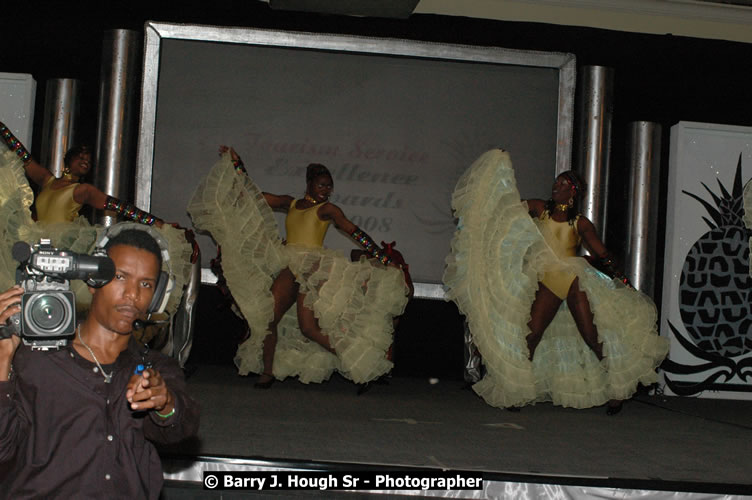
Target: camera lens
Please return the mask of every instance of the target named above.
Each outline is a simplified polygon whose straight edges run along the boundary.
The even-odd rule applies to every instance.
[[[65,318],[66,314],[65,307],[61,300],[58,297],[50,295],[44,295],[34,302],[30,312],[32,321],[41,329],[46,330],[55,330]]]
[[[71,329],[74,319],[73,300],[67,297],[68,292],[49,291],[25,294],[25,302],[22,306],[24,321],[23,334],[31,336],[43,336],[64,334]]]

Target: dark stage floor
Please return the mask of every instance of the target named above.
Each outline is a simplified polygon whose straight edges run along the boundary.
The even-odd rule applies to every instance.
[[[598,482],[605,479],[639,488],[721,492],[752,494],[752,453],[752,401],[675,398],[641,395],[625,404],[623,412],[610,418],[603,408],[576,410],[541,404],[524,408],[518,413],[492,408],[456,380],[441,380],[432,385],[427,378],[393,377],[387,385],[376,385],[358,397],[355,385],[337,376],[325,384],[304,385],[292,379],[276,384],[269,390],[253,389],[254,377],[239,377],[231,365],[199,365],[188,380],[190,391],[201,402],[203,414],[199,439],[161,451],[166,462],[179,457],[206,456],[326,463],[366,464],[494,472],[502,474],[584,478]]]

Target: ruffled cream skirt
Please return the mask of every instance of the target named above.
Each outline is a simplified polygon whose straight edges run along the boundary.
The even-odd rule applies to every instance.
[[[668,342],[658,335],[656,327],[657,315],[655,306],[647,296],[597,271],[581,258],[559,259],[548,245],[535,222],[528,214],[527,204],[520,200],[509,155],[499,150],[491,150],[480,157],[460,179],[453,194],[452,205],[459,222],[445,270],[444,281],[449,299],[455,301],[466,319],[487,370],[486,376],[473,389],[490,404],[499,407],[519,406],[537,402],[549,401],[562,406],[584,408],[600,405],[611,399],[627,399],[635,392],[638,383],[649,384],[657,380],[656,368],[668,353]],[[600,362],[582,338],[564,301],[552,323],[546,330],[531,363],[526,340],[531,308],[539,281],[546,272],[568,272],[578,275],[580,288],[587,294],[603,348],[604,359]]]
[[[304,305],[313,311],[324,334],[328,336],[336,355],[305,337],[299,330],[295,306],[291,307],[278,326],[278,337],[272,373],[279,379],[295,375],[304,383],[326,381],[335,370],[356,383],[364,383],[387,373],[393,365],[385,356],[392,341],[393,326],[392,318],[402,313],[407,301],[407,290],[402,273],[396,268],[383,266],[370,260],[350,261],[339,251],[283,245],[271,210],[261,192],[248,176],[235,172],[229,157],[225,154],[200,184],[189,203],[188,210],[197,229],[209,232],[221,248],[223,272],[233,296],[250,328],[251,336],[239,346],[235,359],[240,375],[263,372],[262,354],[263,340],[269,332],[268,327],[273,318],[274,301],[270,290],[274,279],[285,267],[289,268],[300,286],[299,293],[305,294]]]
[[[19,263],[13,259],[11,251],[14,243],[22,241],[32,245],[38,243],[41,238],[49,239],[55,247],[82,254],[90,254],[104,230],[104,226],[92,225],[82,216],[72,222],[46,223],[37,223],[32,219],[30,208],[34,200],[34,195],[26,179],[21,160],[10,151],[4,151],[0,156],[0,290],[6,290],[15,283],[15,271]],[[175,278],[174,290],[169,299],[165,312],[171,315],[176,311],[181,301],[182,291],[190,276],[192,247],[186,240],[183,232],[165,224],[159,231],[168,243],[170,258],[170,270]],[[91,300],[91,295],[85,283],[80,280],[73,280],[70,284],[71,290],[75,291],[78,312],[87,311]]]

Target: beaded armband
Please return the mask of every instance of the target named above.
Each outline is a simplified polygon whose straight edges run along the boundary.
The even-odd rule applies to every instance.
[[[24,146],[14,135],[4,123],[0,122],[0,136],[7,145],[9,149],[15,153],[22,161],[25,165],[31,161],[31,156]]]
[[[247,171],[244,166],[243,160],[239,158],[236,160],[232,160],[232,163],[234,168],[236,172],[241,173],[247,174]]]
[[[104,210],[113,211],[125,218],[146,225],[153,225],[158,219],[153,215],[147,212],[141,210],[129,203],[110,196],[108,196],[105,203]]]
[[[599,261],[600,266],[606,274],[621,281],[626,285],[630,285],[629,279],[627,277],[617,266],[615,262],[612,258],[610,254],[606,254],[606,255],[600,258]]]
[[[378,260],[385,265],[391,263],[392,259],[378,247],[369,235],[356,226],[355,230],[349,235],[362,246],[370,255]]]

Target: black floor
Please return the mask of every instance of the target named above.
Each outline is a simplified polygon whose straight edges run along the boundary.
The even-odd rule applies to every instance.
[[[314,464],[319,467],[400,467],[484,472],[484,478],[553,484],[575,483],[637,489],[719,493],[752,494],[752,401],[652,396],[641,390],[617,416],[607,417],[604,408],[577,410],[542,404],[526,407],[516,413],[487,406],[462,380],[462,319],[453,304],[429,300],[412,300],[395,333],[395,367],[388,385],[373,384],[365,394],[358,395],[356,386],[336,375],[327,383],[304,385],[293,379],[275,383],[270,390],[253,389],[254,377],[238,377],[231,361],[238,341],[244,332],[244,324],[231,313],[215,287],[202,287],[194,344],[189,363],[188,387],[203,406],[200,434],[196,440],[161,450],[167,469],[179,470],[196,457],[250,459],[259,463]],[[208,493],[197,485],[171,483],[165,490],[165,498],[200,498]],[[277,494],[285,497],[316,496],[315,492],[296,491]],[[221,497],[241,498],[226,490]],[[327,497],[336,498],[341,494],[329,491]]]
[[[231,365],[201,365],[188,379],[189,389],[202,405],[202,423],[198,440],[161,450],[164,458],[197,456],[240,457],[272,460],[483,471],[505,475],[540,475],[548,477],[574,477],[592,481],[631,484],[636,488],[664,488],[683,491],[723,491],[752,493],[752,453],[752,401],[675,398],[640,395],[626,404],[620,415],[606,416],[604,408],[577,410],[541,404],[524,408],[518,413],[492,408],[456,380],[440,380],[433,385],[427,378],[393,377],[387,385],[375,385],[363,395],[356,395],[356,386],[336,375],[328,383],[305,385],[291,379],[276,384],[269,390],[253,389],[254,377],[239,377]]]

